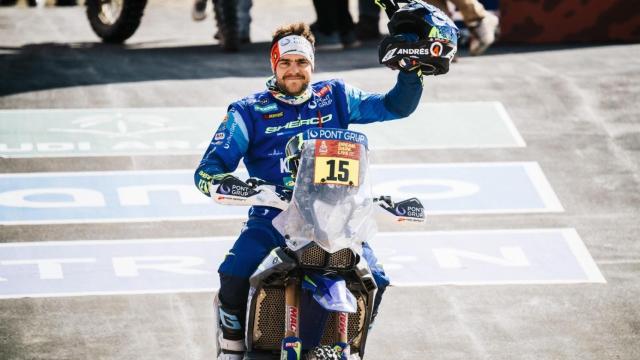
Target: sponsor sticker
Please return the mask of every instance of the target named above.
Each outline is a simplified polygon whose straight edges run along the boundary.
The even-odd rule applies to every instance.
[[[437,57],[441,55],[443,51],[443,46],[442,44],[438,42],[435,42],[431,44],[430,48],[430,52],[433,56]]]
[[[263,118],[266,120],[278,118],[280,118],[284,116],[284,112],[280,111],[282,112],[275,113],[263,114]]]
[[[299,119],[291,121],[283,125],[279,126],[273,126],[265,128],[265,134],[269,134],[278,132],[284,130],[292,129],[304,126],[314,125],[318,125],[320,122],[320,118],[315,117],[308,119]],[[322,116],[321,121],[324,125],[325,124],[331,121],[333,117],[331,113],[326,115]]]
[[[315,161],[314,182],[317,184],[333,184],[340,185],[359,186],[359,181],[360,149],[361,145],[353,142],[334,140],[326,140],[318,139],[315,151]]]
[[[287,329],[294,332],[297,331],[298,325],[298,308],[294,306],[287,306]]]
[[[315,100],[318,107],[326,107],[331,105],[332,104],[332,100],[330,96],[324,96],[326,97],[322,97],[318,98]]]
[[[318,97],[323,97],[329,93],[331,89],[332,88],[328,85],[326,85],[323,87],[316,93]]]
[[[366,148],[367,144],[367,138],[364,134],[357,132],[341,129],[328,129],[319,128],[317,129],[309,129],[305,134],[305,139],[314,139],[337,140],[341,140],[355,143],[364,145]]]
[[[258,112],[265,113],[273,112],[278,110],[278,107],[276,103],[270,103],[272,104],[264,105],[265,106],[258,105],[254,105],[254,110]]]

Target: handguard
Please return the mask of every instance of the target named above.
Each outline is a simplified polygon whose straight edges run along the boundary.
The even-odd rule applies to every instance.
[[[378,198],[374,198],[374,203],[378,205],[383,210],[385,214],[393,218],[398,222],[425,222],[426,218],[423,204],[416,198],[412,198],[396,203],[392,201],[390,196],[382,196]]]
[[[289,201],[291,197],[291,190],[275,185],[269,184],[263,180],[251,178],[244,182],[234,176],[227,176],[221,181],[212,197],[215,202],[225,205],[254,206],[267,206],[285,210],[289,205]]]

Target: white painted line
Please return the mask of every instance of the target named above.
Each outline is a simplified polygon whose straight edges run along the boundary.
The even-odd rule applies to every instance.
[[[108,112],[112,113],[117,112],[129,112],[144,113],[154,111],[172,110],[173,111],[188,111],[192,110],[213,111],[220,109],[220,107],[155,107],[129,108],[122,107],[118,108],[66,108],[62,109],[58,108],[50,108],[28,109],[29,110],[21,109],[4,109],[0,110],[0,115],[6,113],[11,114],[38,113],[46,114],[51,113],[61,113],[80,112],[91,111]]]
[[[378,145],[372,146],[372,151],[403,150],[432,150],[455,149],[486,149],[516,147],[526,147],[526,143],[517,129],[511,118],[501,102],[497,101],[476,101],[474,102],[453,102],[433,103],[428,105],[437,106],[450,106],[454,108],[457,106],[482,105],[490,105],[494,107],[500,121],[509,134],[513,142],[487,142],[486,140],[482,142],[470,143],[440,144],[442,145],[424,143],[420,145],[403,145],[401,142],[393,145]],[[367,130],[367,126],[371,127],[372,125],[369,124],[356,126],[356,130],[369,135],[370,131]],[[398,129],[404,130],[401,123],[397,123]],[[425,131],[429,131],[429,127],[425,125]],[[375,137],[374,133],[369,137]],[[375,126],[381,126],[376,124]]]
[[[548,211],[553,212],[564,212],[564,209],[560,202],[551,185],[537,162],[528,162],[526,165],[526,170],[538,192],[547,206]]]
[[[404,163],[382,164],[374,164],[370,166],[374,167],[387,168],[391,169],[398,168],[410,167],[415,168],[444,168],[467,167],[471,168],[478,167],[501,167],[509,165],[518,165],[527,163],[529,162],[507,161],[498,161],[496,162],[457,162],[435,163]]]
[[[633,259],[621,259],[619,260],[599,260],[595,262],[599,265],[631,265],[640,264],[640,259],[635,260]]]
[[[156,170],[123,170],[101,171],[90,171],[68,172],[40,172],[18,173],[8,173],[0,174],[0,178],[22,177],[26,178],[43,177],[74,176],[100,177],[114,175],[125,175],[133,173],[145,175],[146,174],[168,173],[169,174],[182,174],[186,172],[195,172],[195,168],[193,169],[178,169]],[[246,170],[242,164],[234,173],[237,176],[246,176]]]
[[[506,110],[504,106],[501,102],[494,102],[494,105],[506,127],[508,128],[511,133],[512,137],[515,139],[516,143],[519,147],[526,147],[526,143],[517,129],[511,118]]]
[[[0,299],[43,297],[89,296],[214,292],[217,288],[217,273],[210,271],[219,264],[236,237],[150,239],[60,241],[0,244]],[[476,230],[380,233],[370,242],[381,263],[391,265],[387,269],[393,285],[401,287],[454,285],[471,286],[504,285],[601,283],[607,283],[574,228],[554,229]],[[46,263],[57,266],[59,277],[53,280],[40,265]],[[523,257],[515,259],[500,253],[500,249],[517,249]],[[444,247],[452,248],[445,263],[439,255]],[[131,266],[142,271],[129,276]],[[198,260],[194,262],[180,262],[185,258]]]
[[[89,223],[117,223],[169,221],[193,221],[215,219],[225,220],[245,218],[249,207],[221,207],[200,194],[192,184],[192,170],[175,170],[60,172],[0,174],[0,195],[4,200],[0,223],[7,225]],[[417,197],[422,199],[429,215],[469,214],[538,213],[562,212],[563,208],[538,164],[534,162],[478,162],[470,163],[388,164],[371,165],[374,192],[402,198]],[[22,199],[29,194],[70,194],[74,191],[89,191],[100,198],[100,203],[85,203],[86,210],[81,213],[71,207],[47,204],[45,200],[41,209]],[[120,190],[137,186],[144,193],[156,191],[152,185],[158,183],[165,187],[162,191],[180,194],[180,199],[169,197],[162,203],[151,204],[151,199],[138,207],[123,200]],[[245,178],[247,174],[245,169],[235,172],[238,177]],[[507,184],[510,192],[502,191]],[[164,177],[165,182],[156,182]]]
[[[575,229],[571,228],[563,229],[564,237],[567,239],[568,243],[577,259],[585,272],[588,276],[591,282],[600,283],[606,283],[606,280],[593,260],[588,250]]]
[[[522,280],[515,284],[510,281],[486,281],[482,283],[482,286],[508,286],[537,285],[551,285],[574,284],[588,284],[594,282],[581,280]],[[440,286],[481,286],[476,282],[466,282],[462,281],[452,282],[433,282],[423,282],[392,284],[389,286],[402,287],[417,287]]]
[[[238,236],[217,236],[215,237],[204,237],[182,238],[167,238],[161,239],[155,238],[133,239],[120,239],[98,240],[79,240],[57,241],[20,242],[16,242],[0,243],[0,248],[18,248],[23,247],[27,248],[36,247],[47,247],[51,246],[62,247],[71,247],[79,245],[87,245],[110,246],[116,244],[158,244],[179,242],[183,241],[196,242],[215,242],[234,241]]]
[[[524,228],[520,229],[496,229],[440,231],[423,232],[429,235],[479,235],[483,234],[487,235],[514,234],[550,234],[561,232],[577,261],[588,278],[584,280],[577,279],[573,280],[566,279],[560,280],[539,279],[531,280],[519,280],[516,285],[569,284],[580,284],[589,283],[606,284],[607,282],[598,267],[599,264],[619,263],[615,261],[611,262],[605,261],[595,261],[577,232],[575,228]],[[393,284],[390,286],[405,287],[444,286],[450,285],[453,286],[478,286],[477,282],[458,281],[454,282],[447,281],[439,282],[427,281],[429,282],[404,282],[397,284]],[[415,232],[394,232],[392,233],[380,233],[380,236],[391,236],[398,237],[415,235]],[[482,285],[514,285],[514,281],[483,281]],[[640,261],[625,261],[622,263],[640,263]]]
[[[127,296],[136,295],[159,294],[195,293],[208,292],[214,293],[219,289],[211,287],[213,288],[174,289],[153,290],[137,291],[111,291],[81,292],[39,293],[20,296],[12,295],[0,295],[0,299],[10,299],[33,298],[50,298],[73,297],[100,296]]]
[[[166,156],[177,155],[201,155],[211,139],[207,132],[213,133],[226,111],[226,107],[167,107],[163,108],[112,108],[13,110],[0,110],[0,124],[13,129],[14,136],[0,134],[0,158],[93,157]],[[421,103],[411,116],[393,123],[391,129],[387,123],[375,123],[364,125],[353,124],[353,128],[368,134],[373,150],[400,150],[497,148],[526,146],[503,105],[496,101],[475,101],[477,102]],[[151,129],[140,129],[139,124],[145,117],[157,119]],[[178,119],[184,118],[188,120],[179,126],[170,126]],[[84,134],[80,138],[73,133]],[[150,136],[142,137],[143,133]]]

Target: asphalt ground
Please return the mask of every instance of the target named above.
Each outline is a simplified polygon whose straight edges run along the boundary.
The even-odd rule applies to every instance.
[[[438,230],[576,228],[607,282],[602,284],[399,287],[389,289],[367,348],[367,359],[640,359],[640,241],[640,72],[640,45],[578,45],[535,47],[494,47],[483,57],[461,57],[446,76],[425,79],[424,102],[476,101],[501,101],[527,144],[525,148],[447,149],[424,151],[388,150],[373,152],[372,163],[414,162],[419,163],[506,161],[538,161],[565,210],[560,213],[437,216],[411,230]],[[0,109],[224,106],[235,99],[260,90],[269,71],[267,56],[269,35],[276,25],[295,20],[314,21],[311,2],[280,1],[277,13],[271,1],[257,0],[253,8],[252,43],[237,54],[224,54],[212,38],[213,26],[210,20],[196,24],[189,19],[189,1],[151,1],[138,31],[124,47],[100,44],[90,29],[81,7],[32,9],[24,7],[0,8]],[[214,357],[211,293],[183,293],[179,294],[8,299],[0,300],[0,359],[210,359]],[[236,235],[240,221],[196,221],[113,224],[35,225],[2,225],[0,229],[1,242],[214,236]],[[195,167],[199,156],[123,156],[107,157],[0,159],[2,173],[53,171],[166,169]],[[339,77],[363,89],[382,92],[391,87],[396,75],[377,64],[375,43],[355,49],[317,54],[317,78]],[[390,224],[382,224],[383,231],[394,231]]]

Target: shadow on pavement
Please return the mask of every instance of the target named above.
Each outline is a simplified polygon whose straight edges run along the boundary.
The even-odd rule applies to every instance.
[[[239,53],[226,53],[217,45],[205,45],[174,47],[149,47],[148,43],[143,44],[145,48],[134,45],[111,45],[99,43],[77,43],[73,44],[55,43],[30,44],[19,48],[0,47],[0,71],[3,75],[3,80],[0,84],[0,96],[50,89],[79,86],[164,80],[192,80],[231,77],[266,77],[271,71],[269,65],[269,43],[264,42],[247,45]],[[368,44],[356,49],[323,52],[316,63],[316,71],[336,71],[378,67],[376,44]]]
[[[0,47],[0,71],[3,75],[3,80],[0,84],[0,96],[4,96],[34,91],[69,87],[165,80],[191,80],[233,77],[265,77],[270,71],[268,60],[269,43],[264,42],[245,45],[239,53],[226,53],[217,45],[203,45],[172,47],[153,47],[154,43],[126,45],[113,45],[98,43],[53,43],[31,44],[18,48]],[[366,43],[362,47],[340,51],[322,51],[316,61],[316,71],[341,71],[380,67],[377,58],[377,43]],[[531,46],[501,46],[491,48],[487,55],[499,55],[529,52],[561,50],[593,46],[581,45]],[[461,50],[460,55],[464,57],[467,53]]]

